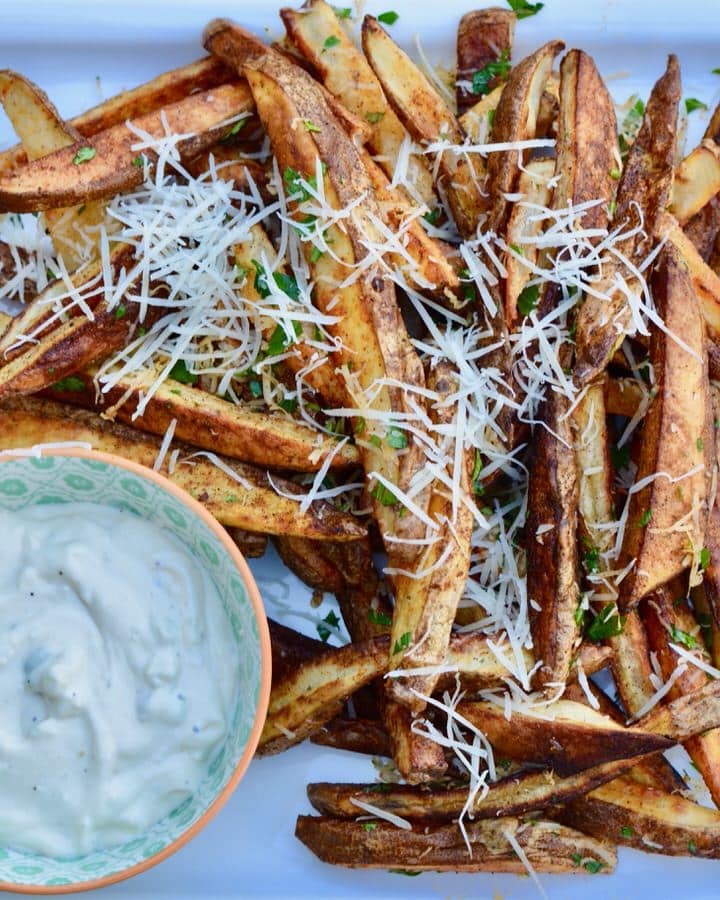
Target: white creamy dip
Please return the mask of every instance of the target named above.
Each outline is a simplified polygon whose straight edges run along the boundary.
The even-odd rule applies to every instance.
[[[0,843],[57,857],[76,856],[128,840],[161,819],[200,785],[209,761],[225,739],[238,686],[238,660],[219,594],[210,576],[172,534],[133,515],[97,504],[74,503],[32,507],[17,513],[0,512]]]

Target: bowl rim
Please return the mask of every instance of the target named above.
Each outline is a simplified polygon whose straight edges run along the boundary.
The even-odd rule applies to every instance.
[[[269,703],[271,680],[271,649],[268,622],[259,590],[244,556],[217,519],[198,501],[164,475],[148,467],[116,455],[83,447],[36,447],[26,451],[16,450],[0,453],[0,463],[49,456],[78,457],[102,462],[128,471],[154,483],[190,508],[217,537],[241,574],[258,626],[261,665],[259,697],[254,720],[246,746],[229,780],[200,818],[163,849],[130,867],[100,878],[60,885],[34,885],[0,881],[0,890],[24,894],[47,895],[94,890],[122,881],[152,868],[182,848],[208,824],[227,802],[246,772],[259,742]]]

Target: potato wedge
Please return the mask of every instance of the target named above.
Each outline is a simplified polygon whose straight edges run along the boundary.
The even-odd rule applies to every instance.
[[[656,476],[643,489],[635,492],[631,498],[621,556],[621,565],[636,563],[621,584],[619,602],[621,609],[630,610],[647,594],[688,568],[703,546],[710,476],[714,462],[714,440],[705,349],[704,323],[693,291],[690,276],[675,248],[669,243],[661,253],[653,281],[655,303],[669,333],[682,336],[684,347],[664,332],[654,335],[650,350],[657,390],[645,418],[637,481]]]
[[[379,820],[372,830],[363,829],[362,823],[324,817],[299,816],[294,834],[324,862],[356,868],[376,868],[401,867],[405,871],[506,872],[524,874],[526,869],[509,842],[507,834],[516,839],[535,872],[559,872],[583,874],[587,871],[611,873],[616,865],[615,852],[610,845],[552,822],[538,821],[523,823],[521,819],[505,818],[494,821],[466,822],[466,831],[473,852],[471,857],[456,825],[419,825],[408,831]]]
[[[672,738],[674,742],[680,742],[690,737],[720,726],[720,682],[714,680],[666,704],[657,706],[638,721],[636,727]]]
[[[709,663],[709,655],[705,650],[698,624],[686,600],[678,598],[677,592],[673,592],[670,586],[666,586],[652,593],[643,601],[642,612],[652,650],[655,654],[664,679],[670,678],[680,660],[670,644],[690,645],[695,653]],[[714,800],[720,799],[720,729],[712,729],[685,741],[684,746],[704,780]],[[707,682],[707,675],[699,669],[690,665],[685,673],[679,676],[670,690],[669,697],[674,699],[697,690]]]
[[[221,61],[213,57],[207,57],[162,74],[148,82],[130,90],[122,92],[69,120],[65,123],[83,136],[87,137],[185,98],[194,91],[203,91],[231,81],[231,72]],[[0,152],[0,173],[5,173],[23,166],[28,160],[27,153],[21,144]]]
[[[392,750],[388,733],[378,721],[365,719],[339,717],[332,720],[313,733],[310,738],[311,742],[315,744],[373,756],[392,757]]]
[[[628,154],[617,194],[613,225],[637,225],[637,209],[642,210],[644,234],[659,237],[664,212],[669,200],[675,161],[677,122],[677,109],[681,91],[679,67],[676,57],[670,55],[666,72],[655,85],[648,101],[642,125]],[[580,388],[593,381],[605,368],[623,339],[630,322],[630,312],[626,295],[613,286],[619,267],[612,263],[604,268],[602,284],[595,286],[601,292],[606,291],[606,297],[586,295],[577,315],[575,381]],[[644,243],[641,233],[623,240],[617,248],[632,261],[638,262],[652,248]]]
[[[140,397],[156,381],[156,373],[151,370],[140,371],[120,380],[113,388],[98,399],[94,379],[97,370],[90,368],[82,372],[75,372],[72,383],[52,384],[49,397],[104,413],[104,417],[115,419],[152,434],[163,436],[171,422],[175,420],[175,438],[192,445],[264,467],[304,472],[317,471],[330,454],[334,454],[330,466],[332,470],[360,464],[356,448],[347,443],[338,453],[336,439],[321,436],[309,427],[282,414],[253,411],[196,387],[169,379],[160,384],[140,416],[134,417]]]
[[[521,771],[490,784],[488,793],[475,799],[471,809],[472,819],[495,819],[500,816],[520,816],[556,805],[563,805],[616,778],[628,770],[632,763],[626,760],[614,760],[562,778],[549,769]],[[409,820],[434,821],[456,821],[462,812],[468,797],[468,787],[451,787],[429,791],[425,788],[408,785],[310,783],[307,789],[308,797],[315,810],[324,815],[342,818],[356,818],[359,809],[351,800],[357,799]]]
[[[559,819],[570,826],[604,839],[612,836],[623,846],[629,846],[645,852],[705,857],[715,859],[720,858],[720,812],[697,804],[685,798],[641,785],[626,777],[621,777],[594,790],[586,796],[570,804],[556,813]]]
[[[0,176],[0,211],[31,212],[70,206],[98,198],[109,197],[140,184],[144,176],[143,167],[133,164],[139,153],[131,148],[138,142],[138,136],[123,123],[110,128],[28,164],[16,172]],[[134,119],[133,124],[156,138],[164,134],[163,115],[171,133],[190,135],[178,143],[178,150],[183,158],[193,157],[213,144],[228,130],[228,121],[252,111],[252,99],[246,83],[236,82],[195,94],[166,107],[160,112],[151,112]],[[86,146],[95,151],[95,155],[81,163],[74,163],[79,150]],[[148,150],[143,153],[152,159],[154,154]]]
[[[578,702],[559,700],[536,717],[513,710],[510,729],[502,707],[485,701],[460,703],[457,711],[484,733],[496,752],[517,761],[537,763],[552,767],[559,775],[569,775],[597,765],[619,759],[627,760],[669,748],[672,744],[661,735],[638,728],[624,728],[609,718]]]
[[[240,481],[231,477],[202,455],[193,459],[194,465],[178,464],[168,478],[197,498],[222,524],[268,534],[288,534],[328,540],[351,540],[365,536],[365,529],[353,516],[341,512],[326,502],[316,501],[306,513],[301,513],[296,502],[277,495],[268,482],[267,473],[227,458],[221,458],[222,462],[236,473]],[[152,468],[158,456],[161,442],[158,438],[138,432],[121,424],[108,422],[93,413],[51,401],[32,398],[18,398],[2,404],[3,431],[0,435],[0,449],[4,450],[30,447],[47,442],[81,441],[91,444],[95,449],[127,458]],[[276,477],[274,481],[287,490],[300,494],[303,490],[293,483]],[[183,457],[193,455],[195,448],[179,444]]]
[[[341,572],[322,551],[322,545],[303,538],[282,536],[277,536],[273,542],[278,554],[287,567],[308,586],[315,591],[328,591],[336,594],[343,590],[345,582]]]
[[[351,644],[338,648],[333,648],[320,657],[308,661],[295,668],[272,686],[268,712],[258,748],[258,755],[267,755],[278,752],[299,742],[338,713],[337,706],[361,687],[371,681],[383,672],[387,665],[388,637],[381,637],[362,644]]]
[[[580,637],[576,614],[580,597],[577,543],[576,539],[578,504],[578,460],[572,451],[573,441],[570,418],[565,414],[570,406],[567,398],[551,391],[541,415],[546,427],[538,425],[534,434],[528,484],[527,549],[527,584],[534,652],[542,664],[536,676],[539,685],[548,686],[567,681],[573,656]]]
[[[710,261],[720,229],[720,199],[716,196],[707,202],[703,208],[689,219],[683,230],[688,238],[694,246],[705,263]]]
[[[486,72],[491,77],[480,79],[481,84],[473,85],[473,76],[488,66],[501,60],[510,61],[516,18],[511,9],[491,8],[474,10],[463,15],[458,24],[456,46],[456,102],[459,115],[475,104],[480,93],[488,93],[503,82],[502,75]]]
[[[383,703],[382,720],[389,737],[392,757],[402,777],[410,784],[424,784],[438,780],[447,772],[448,765],[443,748],[423,735],[415,733],[412,729],[413,718],[407,707],[387,697]]]
[[[683,226],[720,192],[720,146],[713,140],[706,139],[685,157],[675,171],[669,210]]]
[[[362,28],[362,43],[365,54],[383,89],[390,104],[404,126],[416,141],[431,142],[440,139],[441,135],[456,144],[462,143],[465,136],[453,113],[422,72],[384,30],[373,16],[365,16]],[[463,236],[469,237],[473,235],[484,206],[483,197],[479,185],[480,170],[462,156],[451,152],[443,152],[439,162],[440,176],[456,225]]]
[[[641,404],[647,399],[648,391],[644,384],[634,377],[611,377],[606,380],[606,411],[608,415],[618,415],[631,418],[636,414]]]
[[[322,642],[304,635],[269,618],[268,623],[270,633],[272,656],[272,677],[273,683],[278,683],[291,674],[300,666],[325,654],[330,648]]]
[[[267,549],[268,539],[267,535],[251,532],[244,529],[236,528],[228,528],[228,533],[240,550],[246,559],[253,559],[263,557]]]

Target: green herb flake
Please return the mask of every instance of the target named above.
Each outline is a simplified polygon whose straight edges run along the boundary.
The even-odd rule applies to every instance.
[[[360,824],[364,831],[368,832],[372,832],[377,828],[377,824],[373,822],[364,822]]]
[[[618,611],[615,603],[611,602],[604,606],[601,611],[597,614],[589,626],[586,631],[586,635],[589,640],[596,642],[621,634],[624,628],[626,620],[626,616],[621,616]]]
[[[670,627],[670,635],[673,641],[677,643],[682,644],[692,651],[697,645],[697,639],[692,635],[672,625]]]
[[[358,417],[355,422],[354,429],[354,433],[357,435],[361,435],[365,431],[366,425],[366,420],[362,417]]]
[[[277,325],[267,344],[267,355],[274,356],[283,352],[290,344],[294,342],[286,333],[284,329],[281,325]],[[296,338],[303,332],[299,323],[293,322],[293,326]]]
[[[184,360],[179,359],[174,364],[169,373],[170,378],[178,382],[185,384],[195,385],[198,381],[198,377],[196,374],[189,371]]]
[[[510,244],[509,247],[513,252],[520,256],[524,256],[524,252],[523,250],[519,245],[515,244]]]
[[[333,6],[333,9],[337,18],[342,20],[345,19],[350,19],[352,16],[352,8],[348,7],[344,8]]]
[[[378,448],[382,448],[382,441],[378,434],[372,434],[368,436],[368,440],[374,447]]]
[[[610,177],[615,180],[619,180],[621,177],[621,170],[617,168],[612,168],[609,172]]]
[[[126,306],[121,303],[116,308],[114,314],[115,320],[119,320],[125,317],[126,313]]]
[[[697,847],[694,841],[694,840],[691,839],[688,843],[688,848],[689,852],[693,855],[697,855]]]
[[[507,0],[508,4],[515,14],[517,19],[520,20],[536,15],[544,6],[543,2],[530,3],[528,0]]]
[[[621,834],[623,838],[629,838],[633,837],[634,831],[632,827],[628,826],[623,826],[621,829]]]
[[[700,552],[699,565],[701,571],[705,571],[709,566],[711,562],[711,553],[708,547],[703,547]]]
[[[307,189],[306,185],[316,190],[316,179],[311,176],[304,178],[299,172],[288,166],[283,173],[283,180],[286,190],[290,196],[300,201],[307,201],[311,196]]]
[[[407,434],[399,428],[395,426],[389,426],[386,437],[386,441],[389,446],[394,449],[405,449],[408,445]]]
[[[324,255],[324,251],[320,250],[318,247],[314,246],[313,247],[310,253],[310,263],[317,263],[320,258]]]
[[[698,437],[696,443],[696,447],[698,451],[702,451],[704,448],[704,443],[702,437]]]
[[[307,132],[312,133],[320,133],[322,129],[317,126],[309,119],[306,119],[302,121]]]
[[[505,48],[497,60],[489,63],[481,69],[474,73],[472,79],[472,93],[478,95],[482,96],[489,93],[491,84],[495,78],[499,78],[506,82],[511,66],[508,52]]]
[[[393,11],[387,11],[378,15],[377,19],[384,24],[391,26],[398,20],[399,16],[397,12]]]
[[[643,528],[647,526],[650,521],[652,517],[652,509],[648,508],[643,514],[638,522],[638,527]]]
[[[233,137],[239,133],[244,126],[248,118],[245,117],[235,122],[225,135],[222,137],[221,141],[224,142],[229,141]]]
[[[436,207],[423,215],[423,219],[431,225],[436,226],[439,221],[442,214],[442,207]]]
[[[385,111],[370,111],[365,114],[365,119],[371,124],[376,124],[382,120],[385,114]]]
[[[74,165],[79,165],[89,161],[95,157],[97,152],[95,148],[88,146],[84,146],[79,149],[75,155],[72,161]]]
[[[86,204],[83,204],[78,207],[77,212],[78,216],[81,216],[84,212],[86,208]]]
[[[397,654],[407,649],[410,644],[411,634],[410,632],[406,632],[401,635],[398,641],[395,642],[392,653]]]
[[[582,627],[585,616],[586,611],[581,600],[574,613],[574,621],[578,627]]]
[[[507,758],[503,758],[498,761],[497,765],[505,771],[508,771],[512,764],[511,760]]]
[[[254,398],[260,398],[263,394],[263,390],[261,382],[254,379],[249,382],[249,387],[250,391]]]
[[[720,68],[715,68],[711,70],[711,74],[715,74],[720,75]]]
[[[323,45],[323,50],[320,52],[325,53],[329,49],[339,44],[341,39],[334,35],[330,35],[325,41]]]
[[[487,113],[488,126],[491,128],[493,127],[496,111],[495,109],[489,109]]]
[[[402,875],[409,877],[415,877],[420,875],[423,873],[420,871],[415,871],[403,869],[389,869],[388,872],[392,874]]]
[[[586,571],[590,574],[598,573],[600,569],[600,552],[599,548],[595,546],[591,546],[584,555],[583,560]]]
[[[392,623],[392,618],[386,614],[370,608],[368,611],[368,620],[373,624],[381,626],[390,626]]]
[[[340,624],[340,620],[332,609],[323,620],[316,625],[317,632],[321,640],[326,643],[333,632],[337,629]]]
[[[396,505],[398,502],[397,498],[392,491],[383,485],[378,483],[372,491],[370,495],[382,505],[388,507]]]
[[[576,853],[572,854],[571,859],[575,866],[579,866],[582,862],[583,858],[581,854],[579,853]]]
[[[61,379],[52,385],[53,390],[61,392],[83,392],[86,388],[85,382],[79,377],[71,375]]]
[[[708,108],[707,104],[695,98],[685,98],[685,109],[687,114],[690,114],[694,111],[699,109],[702,110],[707,110]]]
[[[584,862],[583,866],[588,873],[593,874],[597,874],[604,867],[604,863],[600,861],[593,859],[589,859]]]
[[[145,159],[144,155],[138,155],[132,162],[133,166],[138,168],[143,167]]]
[[[539,285],[535,284],[526,286],[519,295],[517,302],[517,306],[520,313],[524,316],[528,316],[531,311],[535,309],[539,298]]]

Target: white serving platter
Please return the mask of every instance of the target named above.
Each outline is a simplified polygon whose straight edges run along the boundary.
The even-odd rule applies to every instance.
[[[461,900],[522,900],[539,896],[531,880],[514,876],[426,874],[411,878],[379,871],[344,870],[319,863],[293,836],[296,815],[312,812],[304,791],[308,781],[373,781],[376,772],[366,757],[304,745],[278,757],[256,761],[225,808],[185,849],[149,872],[104,890],[104,896],[138,898],[364,898],[455,898]],[[131,87],[163,71],[201,56],[200,33],[208,18],[227,15],[267,37],[281,33],[275,4],[245,0],[131,0],[113,4],[104,0],[0,0],[0,68],[14,67],[40,84],[67,117],[126,87]],[[681,59],[685,96],[697,97],[712,109],[720,98],[720,77],[710,71],[720,66],[720,4],[715,0],[547,0],[541,14],[518,23],[514,55],[517,59],[552,37],[592,53],[619,103],[635,93],[645,98],[671,51]],[[631,900],[672,897],[706,900],[720,896],[720,863],[689,858],[671,859],[622,849],[616,875],[541,877],[547,895],[555,900]],[[392,8],[401,16],[391,32],[410,48],[416,33],[431,60],[452,64],[457,20],[473,6],[472,0],[371,0],[366,9],[376,14]],[[314,632],[308,592],[271,554],[251,564],[270,614],[307,633]],[[695,111],[690,117],[688,147],[701,134],[709,114]],[[0,149],[14,142],[13,130],[0,111]]]

